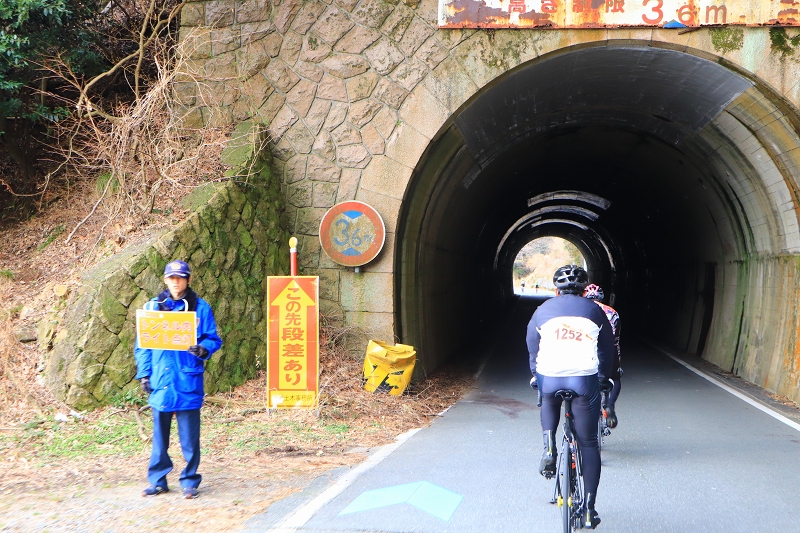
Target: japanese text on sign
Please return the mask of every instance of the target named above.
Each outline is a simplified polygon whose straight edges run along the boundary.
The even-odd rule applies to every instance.
[[[800,25],[800,19],[795,4],[763,0],[756,1],[750,0],[439,0],[439,28],[522,28],[526,27],[549,28],[644,27],[659,27],[676,28],[726,24],[749,25]]]
[[[318,327],[318,277],[268,277],[269,318],[267,363],[268,371],[269,403],[271,407],[316,407],[318,387],[318,356],[319,350]]]
[[[185,350],[196,343],[196,333],[197,321],[195,312],[183,311],[156,311],[136,310],[136,325],[137,339],[139,347],[149,349],[176,350]]]

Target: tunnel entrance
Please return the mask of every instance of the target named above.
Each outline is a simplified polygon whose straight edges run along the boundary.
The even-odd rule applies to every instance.
[[[420,373],[431,370],[449,358],[461,354],[482,326],[488,325],[513,299],[513,261],[525,244],[539,237],[559,237],[574,243],[583,256],[592,280],[611,293],[629,334],[651,335],[691,353],[704,352],[711,361],[729,368],[747,346],[749,308],[759,305],[752,293],[770,257],[797,254],[799,248],[794,167],[787,162],[800,147],[796,114],[766,87],[709,59],[689,53],[627,43],[559,51],[524,65],[494,80],[459,109],[431,142],[416,167],[401,208],[396,241],[395,287],[397,332],[402,341],[418,347]]]

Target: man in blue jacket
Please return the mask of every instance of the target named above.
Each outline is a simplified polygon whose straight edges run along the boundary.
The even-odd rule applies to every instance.
[[[165,350],[140,348],[137,340],[134,352],[137,365],[136,379],[140,380],[142,390],[149,395],[148,401],[153,414],[153,434],[152,451],[148,469],[149,486],[142,492],[142,496],[152,496],[168,492],[167,475],[174,466],[168,454],[170,428],[172,417],[176,416],[181,448],[187,464],[179,479],[186,499],[197,498],[197,490],[202,478],[197,472],[200,459],[200,411],[204,396],[204,363],[223,344],[217,333],[215,321],[211,307],[190,288],[191,274],[189,265],[182,261],[172,261],[165,266],[164,281],[167,288],[145,305],[145,310],[176,311],[195,311],[197,321],[197,343],[186,350]]]

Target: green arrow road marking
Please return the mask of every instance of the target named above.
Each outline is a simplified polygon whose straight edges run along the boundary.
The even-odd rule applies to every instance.
[[[407,503],[418,508],[443,520],[448,521],[464,497],[434,484],[423,481],[364,492],[349,504],[339,515],[354,513],[403,503]]]
[[[464,497],[455,493],[433,484],[422,481],[420,486],[406,502],[443,520],[448,521],[451,517]]]

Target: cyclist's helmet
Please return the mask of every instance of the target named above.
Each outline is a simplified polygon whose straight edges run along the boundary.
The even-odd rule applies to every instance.
[[[601,301],[604,299],[604,293],[601,287],[595,284],[590,284],[584,289],[583,296],[589,299]]]
[[[556,270],[553,278],[553,282],[555,286],[560,292],[568,294],[574,294],[581,295],[583,291],[588,284],[588,273],[582,267],[575,265],[565,265]]]

